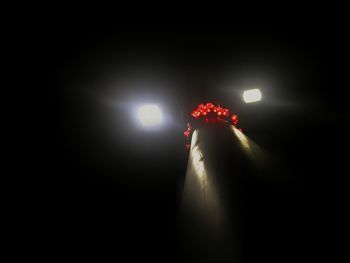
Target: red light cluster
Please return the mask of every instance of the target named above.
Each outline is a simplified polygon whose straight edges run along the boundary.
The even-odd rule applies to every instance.
[[[207,103],[206,105],[202,104],[199,104],[196,110],[195,110],[190,114],[196,119],[202,116],[207,116],[208,113],[213,112],[217,114],[217,116],[229,116],[229,110],[225,108],[223,108],[218,105],[219,106],[214,106],[214,104],[212,103]]]
[[[208,102],[210,103],[203,104],[199,104],[197,108],[193,112],[192,110],[191,116],[195,118],[195,119],[199,119],[200,117],[204,117],[205,122],[216,122],[221,120],[222,121],[227,122],[228,119],[232,121],[233,125],[236,127],[238,123],[238,117],[236,114],[232,114],[229,118],[229,109],[220,107],[220,105],[216,106],[212,103]],[[190,143],[188,143],[189,138],[192,131],[192,127],[189,122],[188,124],[187,122],[187,128],[184,132],[184,134],[187,139],[186,149],[189,149]],[[213,114],[215,116],[216,114],[216,117],[212,118]],[[242,133],[242,129],[238,129],[241,131]]]
[[[229,109],[220,107],[220,105],[216,106],[215,107],[213,103],[209,103],[205,104],[199,104],[196,110],[195,110],[190,114],[196,119],[197,119],[201,117],[205,117],[211,112],[215,113],[218,117],[228,117],[229,115]],[[231,119],[233,123],[234,126],[237,126],[238,122],[238,116],[234,114],[231,117]]]

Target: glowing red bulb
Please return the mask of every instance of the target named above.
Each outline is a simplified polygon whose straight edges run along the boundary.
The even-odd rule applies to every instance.
[[[231,120],[233,121],[234,126],[236,126],[238,122],[238,116],[234,114],[231,116]]]
[[[206,106],[207,108],[211,108],[210,109],[214,107],[215,106],[211,103],[207,103]]]

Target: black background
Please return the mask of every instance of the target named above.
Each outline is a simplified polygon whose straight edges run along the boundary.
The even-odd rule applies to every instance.
[[[187,114],[201,102],[213,101],[231,109],[239,115],[241,126],[249,137],[288,168],[286,174],[291,175],[283,184],[257,182],[243,186],[241,208],[242,251],[246,262],[264,260],[276,262],[309,261],[326,257],[332,260],[342,249],[341,237],[344,230],[346,165],[348,142],[348,124],[346,66],[347,48],[345,24],[341,21],[324,18],[262,21],[258,18],[249,22],[219,23],[145,23],[109,22],[59,19],[46,24],[42,20],[38,31],[41,35],[39,49],[43,55],[38,62],[38,69],[45,80],[45,87],[41,95],[43,105],[39,120],[43,126],[38,133],[43,146],[33,151],[40,151],[39,172],[44,177],[38,183],[43,193],[38,195],[40,226],[44,243],[41,248],[52,257],[100,258],[107,256],[115,260],[126,257],[127,261],[146,260],[165,262],[184,262],[187,256],[180,252],[176,223],[187,162],[183,133]],[[146,99],[162,103],[171,119],[171,124],[160,131],[147,132],[134,126],[127,103]],[[240,101],[240,92],[248,85],[260,85],[264,98],[261,103],[246,105]]]

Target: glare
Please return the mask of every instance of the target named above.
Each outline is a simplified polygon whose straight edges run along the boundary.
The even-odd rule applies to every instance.
[[[158,106],[156,105],[142,105],[138,110],[138,118],[142,125],[150,127],[151,126],[155,126],[160,124],[162,120],[162,113]]]
[[[261,91],[258,89],[251,89],[243,92],[243,99],[245,102],[246,103],[250,103],[260,101],[262,97]]]

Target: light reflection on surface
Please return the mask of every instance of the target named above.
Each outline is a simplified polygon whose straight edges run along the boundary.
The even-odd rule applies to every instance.
[[[210,223],[211,227],[220,227],[223,221],[223,213],[219,199],[219,196],[216,188],[214,182],[215,175],[209,172],[206,166],[208,162],[203,152],[201,147],[203,147],[199,134],[200,130],[195,130],[192,136],[191,145],[191,150],[189,156],[188,165],[186,175],[183,199],[184,205],[190,208],[202,220]]]
[[[250,151],[250,146],[249,142],[247,138],[243,133],[233,126],[231,124],[231,129],[239,140],[241,144],[241,145],[246,151]]]
[[[206,171],[204,166],[203,157],[202,153],[197,142],[198,138],[198,130],[197,130],[193,133],[192,140],[192,144],[190,156],[192,160],[192,163],[195,169],[197,176],[201,178],[205,176],[206,176]]]
[[[244,134],[242,132],[232,125],[230,127],[233,133],[238,140],[240,148],[244,151],[243,152],[257,164],[263,163],[267,161],[267,157],[259,146],[251,140]]]

